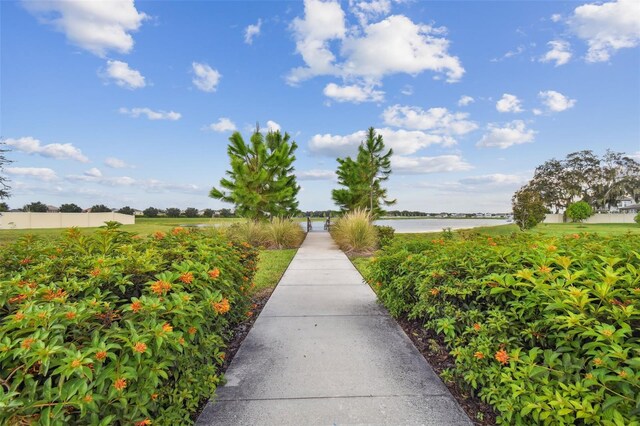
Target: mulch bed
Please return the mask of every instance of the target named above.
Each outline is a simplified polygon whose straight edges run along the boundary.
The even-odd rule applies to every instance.
[[[417,320],[409,320],[405,318],[397,318],[397,322],[413,342],[414,344],[431,366],[436,373],[440,376],[443,370],[455,367],[455,362],[452,356],[450,355],[440,337],[431,331],[426,329]],[[496,413],[491,406],[485,403],[478,398],[471,395],[461,388],[457,383],[443,381],[456,400],[473,422],[477,425],[496,425]]]

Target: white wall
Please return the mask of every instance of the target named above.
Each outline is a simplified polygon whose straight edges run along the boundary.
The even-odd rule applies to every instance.
[[[593,224],[620,223],[618,224],[633,224],[636,222],[634,220],[635,214],[630,213],[618,214],[605,214],[597,213],[585,220],[584,223]],[[542,223],[563,223],[563,214],[547,214],[545,219]]]
[[[126,225],[135,224],[135,216],[111,212],[107,213],[39,213],[27,212],[23,213],[9,212],[4,213],[0,213],[0,229],[27,229],[50,228],[89,227],[96,227],[103,226],[106,221],[116,221]]]

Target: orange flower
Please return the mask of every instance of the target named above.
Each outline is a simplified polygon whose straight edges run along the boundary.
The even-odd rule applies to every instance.
[[[484,354],[481,352],[477,351],[476,353],[475,351],[474,357],[478,359],[482,359],[484,358]]]
[[[246,317],[249,318],[253,315],[253,312],[251,311],[247,311],[246,313]]]
[[[603,363],[602,359],[598,358],[595,358],[593,362],[596,366],[601,366]]]
[[[24,319],[25,317],[25,315],[21,312],[17,312],[14,317],[14,318],[16,321],[20,321]]]
[[[190,272],[186,272],[181,275],[179,279],[184,283],[187,284],[193,283],[192,282],[194,278],[193,274]]]
[[[481,329],[481,325],[479,323],[475,323],[474,325],[473,323],[473,327],[475,331],[480,331]]]
[[[158,398],[158,394],[156,393],[155,393],[151,395],[151,399],[154,400],[156,400]]]
[[[219,314],[224,314],[230,310],[230,304],[228,300],[229,299],[223,298],[221,302],[213,302],[212,305],[213,309]]]
[[[98,268],[94,268],[90,273],[91,276],[96,277],[100,275],[101,274],[101,270]]]
[[[93,399],[92,395],[88,394],[90,395],[86,395],[83,399],[84,402],[86,403],[90,403],[94,400]]]
[[[618,374],[621,378],[626,378],[627,376],[627,372],[625,370],[621,370]]]
[[[138,312],[142,309],[143,306],[141,302],[139,301],[134,301],[131,305],[131,309],[132,311],[137,313]]]
[[[178,341],[180,345],[184,345],[185,343],[185,339],[182,337],[180,337]]]
[[[220,274],[220,270],[218,268],[214,268],[214,269],[208,272],[209,277],[213,279],[214,279],[218,278]]]
[[[117,379],[116,379],[113,385],[116,390],[120,391],[126,388],[127,384],[126,380],[121,378]]]
[[[226,357],[226,354],[223,352],[218,355],[220,359],[224,361]]]
[[[432,288],[430,292],[431,294],[431,295],[435,296],[439,294],[440,290],[435,288],[433,290]]]
[[[32,259],[30,257],[26,257],[28,258],[25,258],[19,261],[20,265],[26,265],[30,263],[31,263]]]
[[[107,356],[107,352],[105,351],[98,351],[96,354],[96,359],[100,361],[104,360]]]
[[[177,227],[173,229],[172,232],[173,235],[177,235],[181,233],[186,230],[182,227]]]
[[[135,344],[133,348],[134,351],[139,353],[143,353],[147,350],[147,346],[146,344],[142,342],[139,342]]]
[[[551,272],[551,268],[548,268],[550,267],[542,265],[539,269],[541,273],[549,273]]]
[[[21,347],[25,349],[30,349],[31,345],[35,342],[35,339],[31,338],[25,338],[21,344]]]
[[[578,234],[573,234],[573,238],[575,239],[579,239],[580,237],[580,235]]]
[[[502,349],[497,352],[496,351],[495,358],[496,360],[503,364],[507,364],[509,360],[509,356],[507,352],[503,349]]]
[[[158,240],[163,239],[166,235],[166,234],[160,231],[158,231],[153,234],[153,237]]]
[[[160,280],[157,281],[151,285],[151,289],[153,293],[160,295],[160,294],[164,294],[171,289],[172,285],[168,282]]]
[[[58,291],[48,290],[46,291],[44,297],[45,300],[49,301],[60,298],[64,298],[67,297],[67,293],[63,290],[61,289],[56,290]]]
[[[168,323],[166,323],[162,326],[162,330],[167,333],[171,332],[173,331],[173,327]]]
[[[25,294],[20,294],[18,295],[13,297],[8,300],[10,302],[8,303],[13,303],[21,301],[27,298],[27,295]]]
[[[71,320],[75,318],[76,317],[76,313],[74,312],[67,312],[65,315],[65,317],[69,320]]]
[[[147,426],[152,424],[151,420],[149,419],[145,419],[141,421],[140,421],[134,424],[137,426]]]
[[[548,251],[556,251],[557,249],[558,248],[554,245],[549,245],[547,248]]]
[[[77,368],[81,367],[82,363],[81,360],[75,359],[71,362],[71,367],[73,368]]]
[[[191,335],[195,334],[197,330],[196,329],[195,327],[191,327],[188,329],[188,333]]]

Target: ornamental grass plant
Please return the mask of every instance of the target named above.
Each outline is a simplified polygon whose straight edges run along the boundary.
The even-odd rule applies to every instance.
[[[265,233],[267,237],[267,243],[270,248],[277,249],[281,249],[299,247],[305,237],[305,234],[300,224],[290,219],[280,218],[276,218],[265,225]]]
[[[377,242],[377,232],[372,222],[371,216],[365,209],[357,209],[347,213],[337,220],[331,231],[331,235],[340,248],[348,254],[354,253],[363,254],[371,253],[375,250]]]

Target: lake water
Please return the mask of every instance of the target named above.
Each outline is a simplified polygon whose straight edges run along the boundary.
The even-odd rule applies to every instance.
[[[397,233],[411,233],[434,232],[439,232],[446,228],[457,229],[464,229],[487,226],[496,226],[509,223],[505,220],[499,219],[383,219],[373,222],[377,225],[393,227]]]

